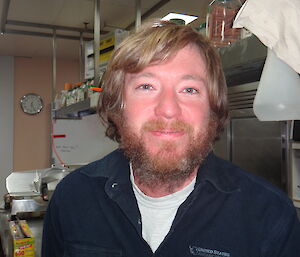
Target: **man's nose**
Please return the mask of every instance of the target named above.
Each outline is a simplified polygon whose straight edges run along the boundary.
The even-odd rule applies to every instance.
[[[155,108],[155,115],[159,117],[169,119],[176,118],[181,115],[181,109],[178,98],[176,92],[173,91],[175,90],[164,90],[164,91],[160,93],[157,100],[157,104]]]

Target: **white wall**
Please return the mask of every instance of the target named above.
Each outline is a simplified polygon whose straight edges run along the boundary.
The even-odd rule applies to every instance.
[[[13,167],[14,171],[19,171],[39,169],[50,168],[50,163],[51,149],[50,145],[51,123],[51,110],[50,112],[52,87],[51,79],[52,69],[52,58],[34,57],[30,58],[22,57],[14,57],[14,138],[13,161]],[[56,90],[64,89],[64,82],[74,83],[79,81],[79,65],[78,61],[72,60],[57,59],[57,67]],[[20,99],[28,93],[35,93],[41,96],[43,100],[44,107],[40,113],[36,115],[29,115],[23,112],[20,106]]]
[[[9,175],[13,168],[13,135],[14,131],[13,127],[14,111],[14,72],[14,57],[6,56],[0,56],[0,198],[1,208],[3,205],[3,196],[6,192],[5,179]]]

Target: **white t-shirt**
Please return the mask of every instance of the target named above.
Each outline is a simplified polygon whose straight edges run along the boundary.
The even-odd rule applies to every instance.
[[[130,178],[133,186],[133,190],[136,198],[141,215],[142,223],[142,235],[144,239],[149,245],[154,253],[169,231],[177,211],[179,207],[193,190],[195,184],[196,178],[193,179],[190,184],[185,187],[179,191],[169,195],[157,198],[150,197],[144,194],[138,187],[134,182],[133,172],[131,166],[131,174]]]

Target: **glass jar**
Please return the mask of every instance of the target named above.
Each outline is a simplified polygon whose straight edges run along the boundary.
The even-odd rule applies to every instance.
[[[232,28],[233,22],[236,15],[242,5],[239,0],[213,0],[208,7],[208,11],[206,19],[206,25],[207,23],[206,31],[207,35],[216,47],[221,47],[229,45],[234,42],[240,39],[241,29]]]

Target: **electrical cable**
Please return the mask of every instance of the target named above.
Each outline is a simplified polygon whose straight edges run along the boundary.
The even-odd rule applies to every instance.
[[[55,155],[59,161],[62,166],[65,167],[67,166],[62,159],[58,153],[55,146],[54,139],[54,120],[52,120],[51,136],[51,139],[52,149]]]

